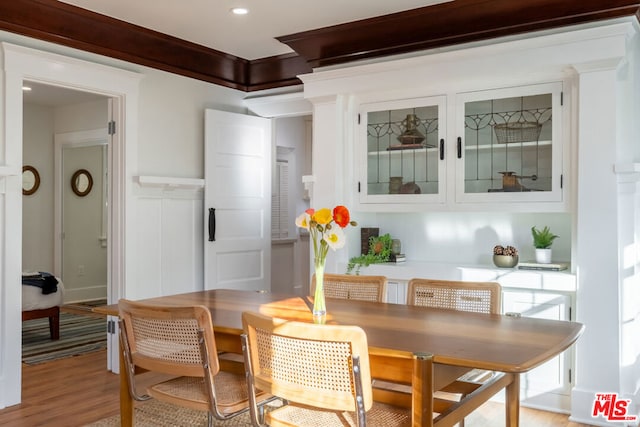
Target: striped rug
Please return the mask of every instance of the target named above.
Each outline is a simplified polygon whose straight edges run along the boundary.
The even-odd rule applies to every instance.
[[[60,317],[60,339],[53,342],[50,338],[48,318],[36,319],[22,322],[22,362],[32,365],[54,360],[74,356],[100,350],[107,347],[106,334],[106,318],[87,316],[61,312]]]

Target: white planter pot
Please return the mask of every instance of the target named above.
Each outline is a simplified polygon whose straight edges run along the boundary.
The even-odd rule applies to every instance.
[[[545,249],[535,249],[535,252],[536,262],[542,264],[550,264],[552,259],[552,250],[549,248]]]

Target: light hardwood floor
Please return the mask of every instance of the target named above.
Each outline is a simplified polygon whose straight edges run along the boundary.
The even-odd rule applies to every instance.
[[[117,414],[119,385],[118,376],[106,371],[106,350],[32,366],[23,364],[23,381],[22,404],[0,410],[0,426],[9,427],[61,426],[69,427],[80,426]],[[566,415],[521,408],[521,427],[583,427],[587,425],[569,422]],[[465,427],[497,427],[504,426],[504,410],[503,405],[491,402],[486,404],[466,419]]]

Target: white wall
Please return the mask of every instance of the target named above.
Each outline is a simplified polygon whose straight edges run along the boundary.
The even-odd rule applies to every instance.
[[[140,175],[172,176],[177,177],[204,178],[204,109],[208,108],[240,113],[247,113],[243,103],[244,93],[203,82],[151,69],[144,69],[145,78],[141,82],[140,93],[138,171]]]
[[[578,66],[580,91],[579,122],[580,143],[578,177],[579,183],[576,250],[580,264],[578,272],[579,290],[577,297],[578,320],[585,323],[586,331],[576,345],[579,356],[576,385],[572,395],[574,411],[572,415],[573,419],[584,422],[590,419],[588,409],[593,399],[593,393],[603,389],[618,392],[621,398],[632,399],[631,412],[637,415],[640,408],[640,346],[637,338],[640,331],[640,230],[638,226],[640,191],[640,154],[638,140],[640,134],[637,117],[640,113],[637,93],[640,83],[638,34],[634,33],[627,41],[627,54],[623,61]],[[601,416],[596,422],[605,423]],[[607,351],[592,351],[596,348]]]
[[[97,100],[62,106],[54,108],[54,133],[58,133],[75,132],[106,128],[108,117],[108,103],[107,98]]]
[[[286,156],[289,163],[289,221],[289,234],[290,238],[283,242],[272,242],[271,290],[274,292],[291,293],[299,294],[308,291],[305,285],[309,280],[309,252],[308,239],[300,236],[300,229],[295,226],[295,217],[309,208],[309,201],[303,198],[303,192],[302,175],[309,174],[307,167],[311,160],[310,144],[308,132],[310,117],[306,116],[275,118],[275,133],[274,142],[277,147],[289,148]]]
[[[62,224],[61,254],[60,264],[61,270],[55,270],[61,276],[65,290],[64,303],[108,298],[108,287],[107,246],[102,238],[106,236],[107,231],[104,227],[104,216],[107,197],[104,185],[107,174],[104,160],[107,154],[105,145],[62,147],[62,166],[60,186],[62,216],[58,217]],[[85,168],[91,175],[93,184],[89,193],[82,197],[73,192],[70,183],[75,172]]]
[[[635,174],[623,174],[618,177],[620,200],[618,210],[620,248],[619,254],[621,275],[620,280],[621,295],[620,302],[621,342],[621,371],[622,389],[626,395],[634,397],[635,402],[640,402],[640,330],[640,172],[640,166],[638,166]],[[618,161],[627,163],[631,162],[640,163],[640,95],[640,38],[637,34],[630,40],[630,54],[628,58],[628,66],[621,69],[621,74],[624,78],[620,90],[622,98],[620,111],[623,115],[626,131],[620,133],[625,144],[618,152]],[[640,407],[636,406],[636,413],[640,413]]]
[[[636,33],[629,41],[629,54],[626,62],[619,67],[617,74],[618,87],[617,91],[618,101],[619,123],[618,136],[619,142],[616,161],[619,169],[635,164],[636,173],[617,173],[617,183],[618,203],[617,207],[618,239],[618,281],[619,293],[620,363],[619,376],[624,397],[632,397],[636,404],[635,413],[640,415],[640,338],[640,274],[640,119],[640,66],[640,35]]]
[[[513,245],[519,250],[520,261],[534,261],[535,255],[530,228],[535,225],[539,228],[548,225],[554,233],[561,236],[553,242],[553,261],[571,261],[571,216],[566,213],[507,213],[465,212],[434,212],[399,214],[395,213],[376,214],[359,212],[352,212],[353,217],[361,227],[380,227],[379,234],[389,233],[394,238],[400,239],[402,244],[402,252],[407,256],[407,260],[441,263],[454,263],[468,265],[483,265],[492,266],[493,247],[497,245]],[[360,246],[359,230],[350,230],[348,245],[350,254],[359,254]]]
[[[53,140],[54,118],[53,109],[48,107],[24,104],[23,148],[23,165],[32,165],[37,169],[40,176],[40,187],[35,193],[22,198],[23,212],[22,234],[23,238],[22,251],[22,271],[54,271],[54,248],[53,244],[54,230],[54,147]]]
[[[41,178],[41,185],[37,192],[32,195],[23,197],[23,229],[22,271],[57,271],[54,262],[54,172],[54,134],[87,130],[106,128],[107,115],[107,99],[55,107],[32,104],[25,98],[23,118],[23,164],[36,166]],[[99,177],[95,177],[94,190],[100,190]],[[103,285],[106,285],[106,273],[102,272]],[[82,252],[82,248],[77,249]]]
[[[139,132],[136,175],[185,178],[204,178],[204,110],[210,108],[239,113],[246,113],[242,100],[244,93],[156,70],[144,69],[145,78],[141,82],[140,93]],[[134,184],[137,201],[137,216],[135,234],[130,236],[134,244],[136,257],[138,261],[135,284],[127,288],[126,298],[138,299],[204,289],[203,271],[204,219],[203,194],[201,189],[185,189],[173,191],[167,188],[145,187]]]
[[[103,246],[98,238],[102,233],[101,224],[102,220],[103,180],[98,171],[102,170],[101,156],[99,156],[100,146],[77,148],[63,148],[63,170],[68,174],[62,177],[63,211],[63,218],[67,221],[67,225],[63,227],[65,235],[61,264],[61,273],[65,287],[65,302],[70,302],[102,298],[106,298],[108,294],[107,248]],[[58,134],[106,129],[109,118],[109,102],[107,97],[96,100],[61,106],[54,108],[54,133]],[[87,168],[92,174],[95,185],[87,197],[79,198],[70,191],[69,176],[78,168]],[[70,166],[72,157],[76,159],[76,165]],[[77,155],[84,150],[87,157]],[[69,231],[70,226],[79,227]],[[89,168],[89,161],[93,162]]]

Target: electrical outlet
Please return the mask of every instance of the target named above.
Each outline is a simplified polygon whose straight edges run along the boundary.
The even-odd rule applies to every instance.
[[[83,265],[78,265],[77,270],[78,277],[79,276],[84,276],[85,272],[85,266]]]

